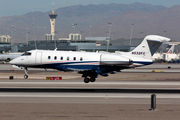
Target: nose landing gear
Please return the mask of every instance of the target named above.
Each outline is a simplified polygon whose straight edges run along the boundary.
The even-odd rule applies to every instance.
[[[25,69],[25,73],[24,78],[27,79],[28,77],[28,68],[27,67],[23,68]]]
[[[24,75],[24,78],[27,79],[28,77],[28,75]]]

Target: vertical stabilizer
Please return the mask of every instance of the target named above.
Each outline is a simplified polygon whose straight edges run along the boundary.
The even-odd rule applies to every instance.
[[[169,49],[167,53],[169,54],[173,54],[174,52],[175,45],[172,45],[170,49]]]
[[[140,45],[138,45],[135,49],[128,53],[131,55],[131,56],[143,58],[148,59],[150,59],[160,46],[163,42],[167,42],[171,40],[168,38],[156,35],[148,35],[150,36],[146,36],[143,41],[142,41]]]

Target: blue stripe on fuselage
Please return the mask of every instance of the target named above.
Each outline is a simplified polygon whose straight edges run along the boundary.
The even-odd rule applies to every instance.
[[[47,68],[51,68],[61,70],[75,70],[73,69],[80,70],[88,70],[86,69],[90,70],[94,70],[98,69],[99,65],[99,62],[97,61],[88,61],[84,62],[66,62],[56,63],[52,63],[37,65],[33,65],[29,67]],[[97,64],[92,64],[95,63]]]
[[[82,61],[80,62],[69,62],[53,63],[44,64],[36,65],[32,65],[28,67],[46,68],[50,68],[55,69],[67,71],[65,70],[98,70],[100,66],[103,66],[99,64],[101,62],[97,61]],[[153,63],[151,62],[147,62],[137,61],[133,61],[133,64],[142,64],[142,66],[145,65],[149,65]],[[110,65],[104,65],[108,67],[104,67],[104,69],[110,69],[109,66]],[[122,66],[118,66],[121,70],[121,68],[124,69],[124,68],[123,64]],[[92,63],[97,63],[95,64]],[[116,67],[117,69],[117,66]]]
[[[133,61],[133,63],[135,63],[145,65],[149,65],[153,63],[154,62],[144,62],[140,61],[142,62],[138,61]]]

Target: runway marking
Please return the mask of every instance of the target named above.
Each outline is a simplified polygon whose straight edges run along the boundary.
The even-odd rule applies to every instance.
[[[46,97],[53,98],[106,98],[106,95],[104,94],[98,94],[94,95],[90,94],[79,94],[73,93],[73,95],[71,94],[53,94],[49,95],[45,94],[37,94],[39,93],[33,94],[17,93],[18,94],[11,93],[13,94],[3,93],[5,94],[0,94],[0,97],[32,97],[41,98],[43,97],[48,98]],[[108,94],[108,98],[151,98],[151,95],[149,94]],[[174,95],[168,94],[156,94],[158,100],[158,98],[179,98],[180,100],[180,98],[179,94],[172,94]]]
[[[38,85],[36,84],[53,85],[58,85],[56,84],[61,85],[169,85],[167,86],[172,85],[180,85],[180,82],[152,82],[154,83],[150,82],[99,82],[91,83],[87,84],[83,82],[64,82],[55,81],[51,82],[0,82],[0,85],[7,84],[20,84],[18,85],[23,84],[27,84],[27,85],[31,84],[35,84]]]

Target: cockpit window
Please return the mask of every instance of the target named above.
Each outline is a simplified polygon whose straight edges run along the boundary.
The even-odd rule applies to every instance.
[[[32,54],[29,52],[25,52],[25,53],[20,56],[30,56]]]

